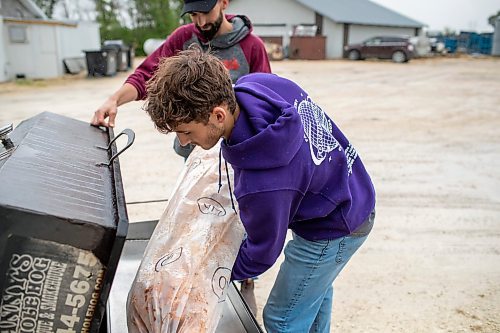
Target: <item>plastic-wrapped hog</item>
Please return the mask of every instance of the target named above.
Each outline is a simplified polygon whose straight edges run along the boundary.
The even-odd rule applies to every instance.
[[[236,200],[232,200],[228,181],[232,179],[232,169],[228,170],[223,160],[219,164],[219,146],[207,151],[197,147],[189,157],[177,183],[176,188],[149,242],[137,274],[129,293],[127,310],[129,332],[154,333],[185,332],[214,332],[222,313],[222,304],[225,300],[225,291],[230,281],[231,270],[244,235],[244,229],[236,213]],[[222,186],[219,190],[219,180],[222,179]]]

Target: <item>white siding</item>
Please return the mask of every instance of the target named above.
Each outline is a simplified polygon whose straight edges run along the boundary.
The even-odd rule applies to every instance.
[[[254,33],[259,36],[282,36],[284,46],[288,45],[292,31],[294,25],[303,24],[315,24],[315,12],[293,0],[254,0],[250,1],[246,0],[232,0],[230,3],[226,13],[231,14],[239,14],[246,15],[250,20],[254,26]],[[258,26],[263,25],[270,24],[280,25],[284,24],[284,26]]]
[[[101,45],[100,39],[99,26],[97,23],[85,22],[79,22],[77,26],[57,26],[57,43],[58,47],[57,58],[58,69],[62,76],[65,72],[63,60],[69,58],[85,58],[85,50],[99,50]]]
[[[343,47],[344,25],[342,24],[336,23],[329,19],[325,18],[323,20],[323,35],[327,36],[326,41],[326,58],[329,59],[341,58],[343,54]]]
[[[7,56],[10,64],[9,69],[10,79],[14,78],[18,75],[23,75],[27,78],[53,78],[62,74],[59,69],[57,63],[57,50],[55,32],[55,26],[50,26],[23,24],[27,31],[27,43],[13,43],[7,40]],[[6,30],[9,26],[20,25],[15,23],[9,23],[4,26]]]
[[[380,36],[415,36],[415,29],[413,28],[384,27],[378,26],[369,26],[355,25],[351,25],[349,29],[349,36],[348,43],[359,43],[371,37]]]
[[[285,23],[290,26],[296,24],[308,23],[313,25],[315,19],[314,12],[293,0],[254,0],[250,1],[246,0],[232,0],[227,8],[226,13],[231,14],[242,14],[248,16],[253,24],[268,24]]]
[[[3,43],[0,42],[0,82],[16,78],[16,75],[23,75],[27,78],[34,79],[54,78],[65,74],[63,60],[66,58],[85,57],[83,50],[95,50],[100,48],[100,41],[99,28],[98,24],[92,23],[79,23],[78,26],[59,24],[37,24],[5,22],[0,21]],[[9,26],[22,26],[26,28],[27,36],[27,43],[12,43],[9,38],[8,32]]]
[[[63,74],[62,65],[59,64],[58,51],[59,53],[56,32],[57,26],[46,26],[42,25],[38,26],[31,26],[35,36],[38,35],[37,39],[38,47],[35,47],[35,43],[33,44],[32,53],[36,58],[32,60],[36,63],[34,78],[52,78],[60,76]]]
[[[97,23],[85,22],[79,22],[77,27],[63,26],[58,26],[58,43],[60,50],[58,55],[60,59],[80,57],[85,57],[84,50],[99,50],[101,45],[99,30],[99,26]]]
[[[253,33],[258,36],[269,37],[283,37],[283,41],[286,45],[288,43],[287,40],[289,40],[290,30],[291,30],[289,27],[285,26],[254,26],[253,29]]]
[[[4,30],[3,18],[0,15],[0,82],[4,82],[8,80],[7,58],[5,53],[6,45]]]
[[[8,61],[8,71],[9,79],[15,78],[17,74],[29,77],[35,75],[35,60],[38,55],[33,48],[32,45],[34,37],[33,32],[30,26],[24,25],[26,28],[27,43],[13,43],[10,41],[8,32],[10,26],[14,26],[14,24],[8,23],[4,25],[5,33],[4,35],[6,40],[5,47],[6,54]]]

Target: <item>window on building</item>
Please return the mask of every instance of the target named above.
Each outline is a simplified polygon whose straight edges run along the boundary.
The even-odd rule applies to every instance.
[[[9,26],[9,38],[11,43],[26,43],[28,42],[27,37],[27,27],[25,26]]]

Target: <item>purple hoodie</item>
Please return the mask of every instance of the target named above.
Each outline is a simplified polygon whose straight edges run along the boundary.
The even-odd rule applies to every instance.
[[[333,121],[309,98],[308,94],[292,81],[270,74],[248,74],[238,80],[234,88],[240,109],[240,114],[229,139],[221,144],[223,156],[233,166],[235,181],[234,193],[239,205],[240,215],[248,236],[241,246],[232,271],[232,279],[239,280],[256,276],[264,272],[274,264],[282,250],[288,227],[304,239],[312,240],[335,239],[349,234],[361,225],[375,207],[375,191],[370,178],[354,148]]]

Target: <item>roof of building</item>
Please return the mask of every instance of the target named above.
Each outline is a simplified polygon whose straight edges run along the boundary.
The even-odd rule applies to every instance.
[[[346,23],[366,25],[386,26],[409,27],[422,28],[424,24],[403,15],[385,7],[368,0],[294,0],[322,15],[338,23]]]
[[[12,2],[15,6],[9,6],[12,8],[17,8],[15,4],[19,3],[24,10],[20,14],[17,12],[6,12],[2,7],[0,3],[0,16],[14,18],[40,19],[45,20],[47,19],[47,16],[34,1],[30,0],[14,0]],[[29,13],[32,16],[25,17],[25,12]]]
[[[36,18],[43,19],[47,19],[47,17],[46,15],[34,1],[30,0],[19,0],[24,6],[34,14]]]
[[[40,9],[34,1],[30,0],[19,0],[22,4],[32,12],[35,16],[35,17],[46,20],[47,19],[47,15]]]

